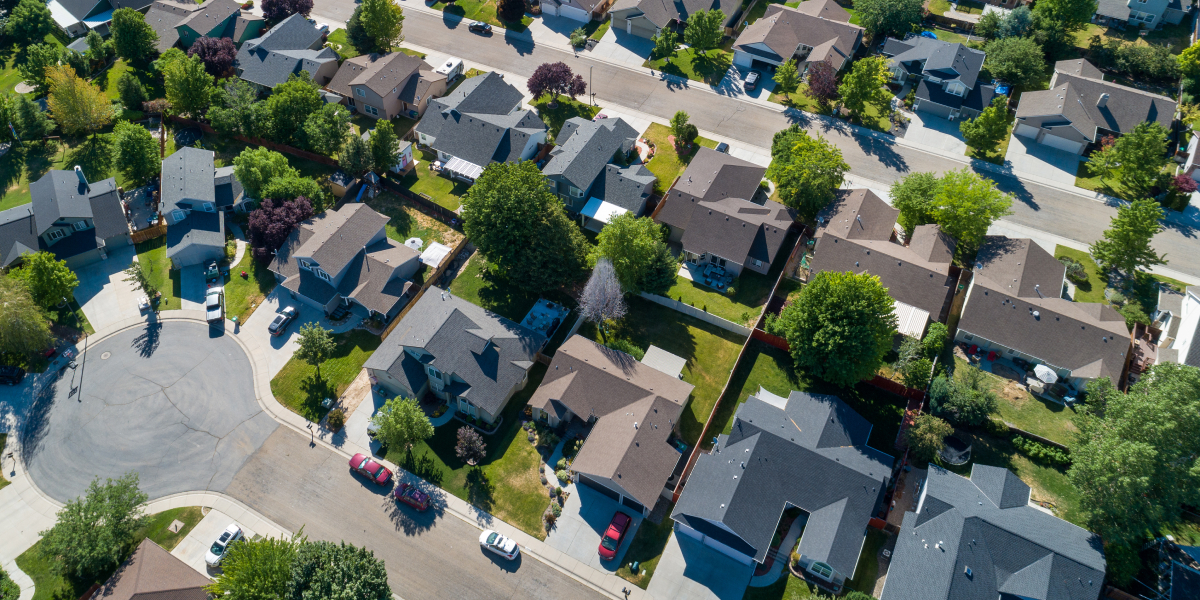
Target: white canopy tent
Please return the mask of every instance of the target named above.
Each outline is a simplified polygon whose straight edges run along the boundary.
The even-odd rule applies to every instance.
[[[614,218],[629,211],[621,207],[593,197],[588,202],[580,212],[581,215],[598,220],[603,223],[607,224]]]
[[[444,169],[459,177],[467,179],[473,182],[481,175],[484,168],[459,158],[453,157],[445,164]]]
[[[437,242],[430,242],[427,248],[421,253],[420,258],[421,262],[435,270],[449,254],[453,249]]]

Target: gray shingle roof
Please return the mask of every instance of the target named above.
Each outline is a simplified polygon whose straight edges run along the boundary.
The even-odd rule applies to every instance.
[[[556,146],[551,152],[551,158],[542,171],[545,176],[558,176],[580,189],[587,191],[601,174],[618,151],[629,152],[638,136],[638,132],[620,118],[605,119],[595,122],[577,116],[566,121],[555,140]]]
[[[603,175],[597,178],[591,190],[590,195],[634,213],[639,216],[651,192],[656,178],[645,166],[640,164],[622,168],[616,165],[606,165]]]
[[[174,208],[190,209],[201,208],[199,204],[204,202],[215,203],[215,172],[213,151],[199,149],[191,147],[184,147],[162,160],[160,195],[165,212]]]
[[[58,0],[59,4],[77,19],[82,20],[86,17],[100,4],[106,5],[103,10],[108,10],[109,4],[107,0]]]
[[[183,221],[170,224],[167,231],[167,257],[173,257],[186,248],[195,245],[221,247],[225,245],[224,226],[224,211],[208,212],[196,210],[189,213]]]
[[[744,47],[754,44],[764,44],[782,60],[790,59],[802,44],[813,49],[808,58],[810,62],[829,60],[836,70],[850,59],[863,34],[863,28],[848,23],[849,14],[830,0],[810,0],[793,9],[779,4],[769,4],[764,16],[745,28],[735,42],[735,48],[746,51]]]
[[[338,293],[345,297],[353,299],[367,308],[383,315],[391,314],[402,302],[406,303],[420,286],[409,280],[392,276],[396,270],[406,264],[418,262],[420,254],[407,246],[386,238],[367,247],[365,252],[360,252],[351,260],[347,270],[338,288]]]
[[[177,26],[187,26],[201,35],[208,34],[232,16],[240,12],[240,4],[232,0],[207,0],[199,5],[199,9],[183,19]],[[218,37],[224,35],[224,31],[216,32]]]
[[[1170,595],[1168,600],[1186,600],[1200,598],[1200,571],[1191,568],[1183,565],[1178,562],[1172,562],[1171,573],[1171,588]]]
[[[846,578],[854,576],[868,521],[873,517],[887,486],[894,458],[867,445],[871,424],[835,396],[810,394],[793,390],[782,410],[751,395],[737,410],[730,434],[720,436],[714,453],[700,455],[671,518],[694,527],[706,521],[725,525],[755,560],[763,562],[783,510],[790,504],[810,513],[797,552],[829,565]]]
[[[947,80],[959,80],[968,88],[974,88],[985,58],[985,52],[967,47],[960,43],[951,43],[919,36],[903,41],[892,38],[887,39],[882,51],[885,56],[890,56],[890,64],[900,64],[923,63],[923,72]]]
[[[391,95],[393,90],[412,85],[417,85],[422,70],[431,72],[425,78],[437,78],[429,64],[422,59],[399,52],[383,54],[372,54],[355,57],[346,60],[326,87],[331,90],[346,97],[353,97],[352,85],[363,85],[382,97]]]
[[[721,9],[728,20],[723,24],[727,27],[732,27],[734,17],[739,15],[740,2],[736,0],[640,0],[636,5],[654,25],[660,28],[665,27],[673,21],[685,22],[689,15],[702,10]]]
[[[416,127],[416,132],[435,137],[433,148],[482,167],[492,162],[506,162],[518,160],[530,136],[546,130],[546,126],[534,111],[521,109],[522,93],[494,72],[466,79],[451,95],[430,101],[425,114]]]
[[[39,248],[39,240],[36,223],[31,206],[19,206],[0,212],[0,267],[7,267],[19,258],[24,252],[36,252]]]
[[[176,28],[181,22],[199,9],[199,5],[193,3],[175,2],[168,0],[156,0],[145,15],[145,21],[157,33],[158,37],[156,48],[159,52],[163,52],[175,45],[179,39],[179,34]]]
[[[1024,93],[1016,114],[1018,118],[1035,116],[1062,115],[1083,135],[1095,142],[1099,136],[1098,128],[1118,133],[1127,133],[1141,122],[1157,122],[1170,129],[1178,103],[1168,98],[1103,80],[1102,73],[1088,62],[1082,59],[1074,61],[1061,61],[1057,63],[1051,89]],[[1109,95],[1104,107],[1097,106],[1103,94]]]
[[[507,400],[507,395],[526,375],[545,341],[542,335],[435,287],[430,287],[409,310],[394,330],[363,366],[368,369],[384,370],[398,377],[403,374],[404,347],[421,348],[433,357],[427,362],[444,373],[452,374],[464,382],[454,392],[491,414],[497,415]]]
[[[710,202],[726,198],[753,199],[765,172],[766,168],[706,147],[700,147],[687,168],[675,184],[672,191],[677,191],[701,201]]]
[[[1128,0],[1098,0],[1097,5],[1096,14],[1107,17],[1111,17],[1123,21],[1128,21],[1130,14],[1130,9],[1128,4]]]
[[[321,48],[323,34],[302,15],[297,13],[277,24],[262,36],[245,42],[238,51],[236,62],[239,75],[242,79],[270,88],[287,81],[288,77],[303,70],[313,77],[323,64],[338,61],[338,56],[331,48]]]
[[[227,207],[232,206],[243,196],[243,188],[239,180],[235,177],[233,165],[232,166],[217,167],[214,174],[215,188],[214,192],[215,196],[215,203],[217,207]]]
[[[42,234],[61,218],[93,218],[90,198],[115,191],[115,179],[109,179],[98,182],[87,184],[80,180],[75,171],[61,170],[52,170],[35,182],[30,185],[33,209],[38,218],[38,235]]]
[[[924,499],[916,512],[905,513],[881,600],[987,600],[1015,596],[1045,600],[1095,600],[1103,587],[1105,564],[1100,537],[1027,504],[1030,488],[1004,468],[975,464],[970,480],[931,465],[925,485]]]

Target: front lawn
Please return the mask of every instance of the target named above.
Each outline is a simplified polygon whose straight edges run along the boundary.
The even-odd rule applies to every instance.
[[[705,425],[729,377],[745,339],[738,335],[641,298],[634,297],[628,300],[628,314],[607,333],[607,340],[623,339],[644,350],[651,344],[685,359],[687,363],[682,374],[685,381],[696,386],[681,418],[680,429],[683,440],[693,446],[700,439]],[[585,323],[578,333],[601,344],[605,342],[593,323]]]
[[[244,324],[250,316],[277,284],[275,276],[269,269],[269,263],[254,260],[252,251],[248,246],[242,259],[237,265],[231,266],[229,278],[224,285],[227,318],[237,317],[239,323]],[[241,277],[242,272],[247,273],[247,277]]]
[[[517,32],[524,32],[532,22],[532,18],[527,15],[523,15],[519,23],[508,23],[500,20],[497,14],[496,0],[459,0],[449,5],[445,0],[440,0],[430,5],[433,9],[461,16],[465,22],[475,20],[482,21]],[[497,35],[504,35],[501,30]]]
[[[170,261],[167,257],[166,236],[156,238],[136,244],[137,259],[148,279],[161,294],[157,310],[173,310],[182,308],[180,299],[181,293],[181,279],[179,270],[172,270]],[[123,274],[117,276],[124,278]]]
[[[717,85],[722,81],[732,65],[733,53],[724,50],[716,49],[701,53],[689,48],[678,50],[671,58],[644,61],[643,66],[668,74],[678,76],[712,85]]]
[[[551,98],[547,96],[538,97],[532,103],[539,115],[548,126],[547,139],[552,141],[556,138],[564,123],[571,118],[579,117],[590,120],[602,109],[598,106],[592,106],[586,102],[559,95],[556,100],[557,104],[553,107],[550,107]]]
[[[816,114],[823,114],[827,115],[831,113],[831,107],[821,105],[818,101],[810,95],[807,82],[799,84],[796,90],[792,91],[785,95],[778,86],[770,95],[769,100],[793,108]]]
[[[1012,130],[1015,120],[1015,114],[1009,113],[1006,115],[1008,123],[1008,130],[996,148],[991,152],[980,152],[973,148],[968,146],[965,154],[970,158],[983,160],[998,165],[1003,165],[1011,137]]]
[[[148,537],[169,552],[175,548],[204,517],[201,507],[192,506],[171,509],[151,515],[148,523],[138,534],[139,538]],[[177,532],[173,532],[168,528],[176,519],[184,524]]]
[[[355,57],[360,55],[357,49],[349,42],[346,30],[343,28],[337,28],[327,35],[327,40],[335,51],[343,60]]]
[[[816,587],[804,581],[785,572],[777,582],[768,586],[760,587],[747,587],[742,600],[801,600],[818,597],[824,597]]]
[[[401,243],[413,237],[419,238],[425,243],[424,248],[432,241],[454,248],[463,237],[462,233],[451,228],[441,221],[422,212],[411,202],[391,193],[384,192],[367,201],[367,206],[391,219],[386,226],[387,237]]]
[[[623,565],[617,570],[616,574],[641,588],[646,589],[655,571],[657,565],[673,531],[673,521],[669,518],[664,518],[661,523],[656,525],[647,519],[643,520],[623,558]],[[630,565],[634,562],[638,562],[640,574],[635,575],[631,572]],[[673,509],[673,503],[665,513],[669,516]]]
[[[543,460],[534,445],[530,443],[521,427],[521,414],[530,397],[540,384],[547,368],[539,363],[531,369],[526,387],[511,398],[502,413],[503,423],[495,434],[483,437],[488,455],[479,466],[471,467],[456,456],[457,432],[464,424],[454,419],[436,429],[433,437],[416,445],[408,452],[389,449],[387,458],[407,470],[435,484],[450,493],[541,540],[546,538],[542,515],[550,501],[545,487],[540,482],[539,466]]]
[[[459,180],[454,180],[436,173],[429,168],[433,161],[438,160],[435,152],[416,150],[415,155],[417,163],[398,183],[411,193],[427,198],[431,201],[452,211],[456,211],[461,205],[461,199],[470,188],[470,184]]]
[[[761,313],[763,307],[769,299],[774,285],[787,261],[787,254],[795,240],[794,236],[790,236],[784,245],[784,250],[777,258],[769,273],[765,275],[744,269],[738,278],[723,292],[677,275],[676,282],[665,295],[728,320],[751,327]]]
[[[656,176],[655,192],[662,193],[666,192],[677,178],[683,173],[699,146],[715,148],[717,142],[701,137],[697,137],[692,147],[681,155],[667,139],[671,134],[669,127],[658,123],[652,123],[644,133],[644,138],[655,146],[655,153],[651,160],[644,165]]]
[[[362,330],[353,330],[333,336],[336,346],[332,357],[321,365],[319,378],[316,368],[295,357],[291,358],[271,381],[272,394],[280,403],[309,420],[319,422],[329,410],[321,406],[321,401],[326,398],[336,400],[359,373],[364,363],[381,343],[381,338]]]
[[[1104,296],[1104,291],[1108,284],[1106,275],[1101,272],[1099,267],[1087,252],[1071,249],[1060,245],[1055,248],[1055,257],[1068,257],[1082,264],[1089,278],[1086,284],[1076,286],[1075,301],[1108,303]],[[1154,311],[1157,305],[1159,286],[1166,285],[1181,293],[1189,284],[1168,277],[1143,272],[1139,272],[1136,277],[1133,294],[1129,299],[1138,301],[1148,315]]]
[[[1092,175],[1088,169],[1089,162],[1080,161],[1078,165],[1075,184],[1078,187],[1112,196],[1129,201],[1137,200],[1142,197],[1137,192],[1126,187],[1121,181],[1121,168],[1117,167],[1113,172],[1106,177]],[[1173,163],[1163,167],[1163,172],[1174,175]]]

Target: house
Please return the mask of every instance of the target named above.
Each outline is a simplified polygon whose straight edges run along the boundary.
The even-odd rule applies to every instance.
[[[325,34],[298,12],[283,20],[260,37],[246,41],[238,51],[235,66],[239,77],[262,88],[271,89],[281,83],[285,83],[291,75],[306,72],[318,86],[323,86],[331,80],[338,71],[338,54],[331,49],[323,47]]]
[[[1200,287],[1188,286],[1183,293],[1168,289],[1160,289],[1156,311],[1152,316],[1154,326],[1162,331],[1158,344],[1157,362],[1168,362],[1196,367],[1200,367],[1200,308]]]
[[[796,551],[807,578],[837,593],[856,572],[869,521],[879,513],[891,474],[893,457],[867,445],[873,425],[835,396],[792,391],[787,399],[762,391],[738,406],[730,432],[719,436],[712,453],[700,455],[672,514],[676,533],[696,539],[743,564],[764,563],[784,511],[794,507],[808,514]]]
[[[516,162],[531,159],[546,139],[547,127],[534,110],[522,108],[523,93],[496,73],[491,72],[464,80],[449,96],[434,99],[415,129],[420,145],[432,148],[451,176],[473,182],[488,164],[495,162]]]
[[[1129,132],[1141,122],[1157,122],[1170,131],[1178,103],[1169,98],[1106,81],[1102,72],[1085,59],[1057,61],[1049,89],[1024,93],[1016,113],[1014,133],[1054,148],[1081,155],[1089,146],[1107,135],[1119,135]]]
[[[795,60],[799,73],[805,73],[808,63],[826,61],[836,70],[841,70],[851,59],[860,46],[864,29],[849,23],[850,14],[832,0],[811,0],[793,8],[778,4],[768,5],[765,15],[745,28],[735,41],[733,63],[744,68],[769,71],[790,60]]]
[[[906,246],[901,243],[896,232],[899,210],[890,206],[868,189],[838,190],[836,200],[821,213],[817,222],[822,223],[815,237],[814,253],[809,270],[813,274],[825,271],[867,273],[878,277],[894,301],[899,332],[920,339],[930,321],[945,322],[960,270],[951,264],[956,243],[936,225],[917,226]]]
[[[420,287],[412,280],[421,266],[418,251],[386,237],[386,225],[390,219],[362,203],[348,203],[336,210],[329,210],[298,225],[290,234],[278,251],[269,268],[292,297],[329,315],[342,306],[360,316],[388,322],[408,303]]]
[[[96,600],[207,600],[208,595],[204,587],[212,583],[209,579],[146,537],[137,547],[131,556],[117,570],[91,597]]]
[[[565,122],[556,139],[543,173],[551,182],[553,191],[562,199],[568,212],[580,215],[586,228],[597,232],[615,216],[629,212],[640,217],[653,188],[655,176],[643,165],[623,166],[629,153],[633,151],[638,134],[636,130],[620,118],[593,121],[574,116]]]
[[[974,464],[969,479],[931,464],[919,492],[915,511],[905,512],[880,600],[946,600],[966,598],[1020,598],[1032,600],[1096,600],[1104,587],[1106,562],[1100,537],[1030,503],[1031,488],[1006,468]]]
[[[683,259],[692,264],[710,263],[724,268],[735,277],[744,267],[764,275],[782,248],[788,231],[795,219],[794,211],[771,199],[761,203],[752,202],[758,192],[765,168],[702,146],[688,167],[655,210],[654,220],[669,226],[669,243],[682,245]]]
[[[1123,29],[1128,25],[1138,28],[1159,29],[1165,24],[1179,24],[1192,7],[1192,0],[1099,0],[1091,22],[1099,24],[1117,27]]]
[[[193,2],[176,2],[172,0],[155,0],[145,15],[144,20],[157,33],[156,49],[161,53],[173,47],[179,42],[180,33],[177,28],[181,22],[189,17],[200,9],[200,5]]]
[[[430,287],[420,298],[364,365],[370,377],[391,394],[420,399],[428,392],[449,403],[449,407],[465,418],[472,418],[489,426],[495,423],[511,397],[528,383],[528,374],[547,339],[540,334],[435,287]]]
[[[186,50],[200,37],[231,38],[235,45],[239,46],[246,41],[258,37],[265,23],[263,17],[251,13],[247,10],[243,11],[240,4],[232,0],[205,0],[197,9],[181,20],[176,26],[180,43]]]
[[[972,281],[969,285],[955,341],[964,342],[1004,358],[1021,358],[1033,364],[1044,364],[1054,369],[1060,379],[1081,390],[1090,379],[1108,377],[1117,385],[1130,352],[1130,334],[1123,317],[1110,306],[1100,303],[1076,303],[1061,297],[1065,279],[1065,266],[1029,239],[1014,239],[990,235],[978,253]]]
[[[647,39],[651,38],[664,28],[671,27],[678,29],[682,37],[682,28],[689,15],[698,11],[720,9],[726,17],[724,25],[726,34],[730,34],[743,14],[739,0],[681,0],[669,2],[664,0],[617,0],[610,9],[611,25],[615,30]]]
[[[398,115],[415,119],[424,114],[430,100],[446,91],[447,79],[422,59],[399,52],[383,54],[370,54],[346,59],[326,86],[327,89],[345,98],[350,108],[374,118],[390,120]]]
[[[242,187],[234,175],[232,166],[215,169],[213,151],[184,147],[162,160],[160,193],[161,209],[167,223],[167,255],[175,269],[223,258],[225,245],[225,214],[244,203]]]
[[[913,80],[916,88],[915,109],[953,120],[960,118],[973,118],[989,106],[995,94],[995,86],[982,84],[977,81],[985,59],[985,53],[960,43],[950,43],[919,36],[904,41],[888,37],[881,52],[888,58],[893,81],[900,84]]]
[[[592,426],[571,467],[574,482],[595,490],[624,506],[648,516],[660,498],[670,501],[675,485],[674,476],[680,475],[689,455],[680,451],[671,442],[672,435],[677,434],[680,416],[695,386],[635,359],[626,353],[611,349],[575,334],[557,350],[542,382],[529,401],[533,418],[554,427],[577,419]]]
[[[584,23],[594,20],[602,20],[605,16],[606,9],[611,5],[613,0],[547,0],[541,5],[543,14],[567,18]]]
[[[122,8],[130,8],[141,11],[149,5],[152,0],[50,0],[46,6],[50,11],[52,19],[58,27],[71,36],[86,34],[90,30],[95,30],[103,36],[109,35],[109,28],[114,10]]]
[[[130,234],[115,179],[111,178],[95,183],[88,182],[81,169],[77,167],[72,171],[52,170],[30,185],[32,203],[0,212],[0,267],[8,267],[18,263],[25,252],[49,251],[73,269],[107,258],[107,251],[131,244]]]

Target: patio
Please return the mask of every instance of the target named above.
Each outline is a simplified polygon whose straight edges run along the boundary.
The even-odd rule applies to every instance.
[[[695,283],[702,284],[722,292],[732,283],[735,277],[723,268],[709,263],[702,265],[685,261],[680,268],[678,275]]]
[[[539,299],[525,316],[521,323],[524,326],[543,335],[548,341],[553,334],[570,313],[570,309],[545,299]]]
[[[124,195],[123,202],[126,208],[126,212],[131,231],[135,232],[156,225],[160,219],[157,209],[157,203],[152,192],[152,186],[145,186],[129,191]]]

